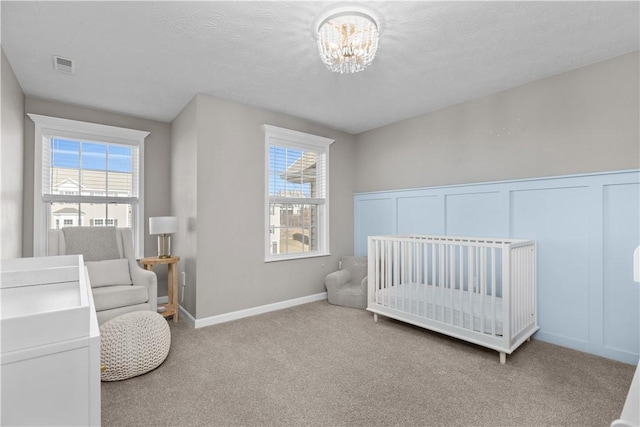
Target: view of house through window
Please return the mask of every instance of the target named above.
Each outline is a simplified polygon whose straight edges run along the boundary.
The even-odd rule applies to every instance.
[[[320,144],[316,147],[308,143],[296,144],[290,136],[285,141],[267,134],[268,215],[268,239],[267,258],[275,259],[289,257],[324,254],[327,250],[327,188],[326,184],[328,144]],[[270,127],[272,131],[293,132]],[[324,138],[303,134],[307,136],[324,140]]]
[[[122,198],[135,198],[137,194],[134,172],[134,164],[137,154],[137,147],[105,143],[100,143],[56,137],[50,137],[48,150],[49,154],[49,169],[43,175],[45,181],[43,185],[44,199],[48,202],[49,220],[49,228],[60,228],[68,226],[114,226],[131,228],[132,224],[132,203],[121,203]]]

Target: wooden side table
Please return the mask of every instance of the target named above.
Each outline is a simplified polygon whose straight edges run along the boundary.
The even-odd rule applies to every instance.
[[[168,304],[158,304],[159,307],[164,307],[165,309],[161,314],[166,318],[172,315],[174,322],[178,322],[179,313],[178,306],[178,278],[177,265],[180,259],[178,256],[172,256],[167,258],[149,257],[142,258],[140,261],[146,270],[153,270],[156,265],[167,264],[168,268]]]

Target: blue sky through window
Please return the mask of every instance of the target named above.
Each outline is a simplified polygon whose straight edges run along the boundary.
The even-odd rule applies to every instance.
[[[52,167],[72,168],[78,169],[78,168],[94,170],[131,173],[133,161],[132,148],[125,146],[106,144],[64,139],[60,138],[51,138],[51,163]]]
[[[310,184],[304,184],[287,181],[280,177],[285,171],[302,156],[303,152],[302,150],[272,145],[269,148],[269,194],[273,197],[292,197],[294,193],[302,194],[306,197],[310,197]]]

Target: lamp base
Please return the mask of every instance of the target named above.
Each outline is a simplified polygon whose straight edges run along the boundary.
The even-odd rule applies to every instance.
[[[170,235],[166,234],[159,234],[158,237],[158,258],[164,259],[165,258],[170,258],[171,254]]]

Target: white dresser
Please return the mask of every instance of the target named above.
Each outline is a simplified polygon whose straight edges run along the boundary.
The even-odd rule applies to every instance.
[[[100,335],[89,282],[81,255],[14,259],[0,261],[1,278],[0,283],[0,400],[0,425],[45,425],[49,426],[100,425]]]

